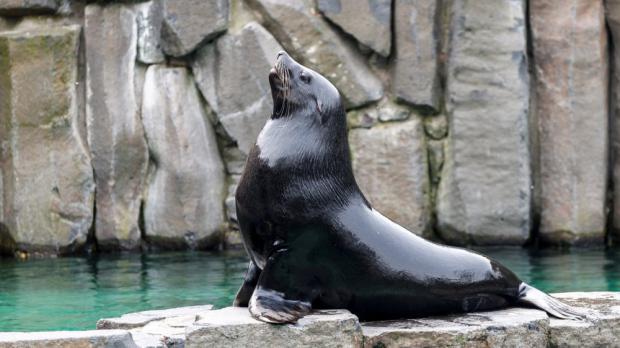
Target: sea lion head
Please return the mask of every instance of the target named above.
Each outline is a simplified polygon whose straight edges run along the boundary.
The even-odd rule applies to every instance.
[[[320,115],[320,123],[325,123],[330,114],[339,113],[342,106],[340,95],[338,91],[327,79],[317,72],[298,63],[285,52],[281,51],[277,55],[275,64],[269,74],[269,78],[274,106],[272,118],[277,118],[304,115]]]

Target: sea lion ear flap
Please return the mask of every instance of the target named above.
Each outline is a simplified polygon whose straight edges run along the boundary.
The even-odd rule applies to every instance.
[[[324,124],[327,120],[327,113],[325,113],[323,102],[321,101],[317,98],[315,98],[316,105],[316,109],[319,115],[321,124]]]

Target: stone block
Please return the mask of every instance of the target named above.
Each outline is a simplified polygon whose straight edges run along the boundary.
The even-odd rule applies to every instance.
[[[225,192],[225,171],[218,149],[215,133],[207,117],[194,82],[186,68],[175,68],[158,65],[153,65],[148,68],[145,79],[142,115],[148,145],[154,167],[154,173],[149,178],[147,198],[144,207],[144,217],[145,235],[149,242],[166,249],[187,248],[212,248],[220,244],[225,218],[224,206]]]
[[[431,218],[430,189],[428,161],[426,143],[422,121],[418,116],[412,116],[409,121],[381,124],[369,129],[359,128],[350,130],[349,135],[352,163],[356,179],[363,193],[377,211],[416,234],[423,236],[429,236],[431,232],[430,222]]]
[[[16,248],[28,252],[39,252],[55,254],[73,252],[85,244],[93,218],[94,184],[90,158],[84,141],[79,134],[81,113],[78,87],[78,57],[80,30],[79,26],[56,26],[0,33],[0,174],[2,183],[0,189],[3,193],[0,233],[4,234],[2,248],[9,252]]]
[[[528,111],[529,105],[529,82],[527,70],[525,11],[525,1],[466,0],[450,2],[451,20],[450,56],[448,61],[446,105],[449,129],[445,149],[445,161],[437,195],[437,205],[438,231],[441,237],[449,243],[461,245],[522,244],[528,239],[530,230],[531,182]]]
[[[139,245],[141,233],[138,222],[148,162],[148,155],[143,126],[140,119],[139,100],[135,86],[136,72],[137,29],[136,12],[125,4],[112,3],[107,5],[90,4],[85,7],[86,77],[86,125],[96,184],[96,210],[95,233],[99,247],[106,249],[136,249]]]
[[[296,324],[274,325],[258,321],[252,318],[247,308],[237,307],[230,307],[219,310],[215,310],[205,314],[192,326],[186,330],[186,348],[201,347],[306,347],[362,347],[362,333],[357,317],[344,310],[328,310],[318,311],[302,318]]]

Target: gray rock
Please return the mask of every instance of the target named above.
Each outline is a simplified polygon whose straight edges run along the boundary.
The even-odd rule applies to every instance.
[[[379,103],[378,108],[379,112],[378,113],[378,121],[382,122],[403,121],[409,119],[411,112],[408,108],[398,104],[388,102],[386,103]]]
[[[148,67],[145,81],[142,116],[149,148],[156,169],[149,183],[144,212],[145,236],[151,242],[167,248],[187,247],[194,248],[206,248],[215,246],[220,242],[224,219],[225,176],[224,167],[219,154],[214,131],[206,115],[194,82],[186,68],[169,68],[158,65]]]
[[[433,110],[438,110],[441,92],[438,68],[439,63],[438,54],[439,38],[437,34],[440,30],[437,19],[438,1],[434,0],[395,0],[394,4],[395,46],[396,57],[392,75],[393,79],[392,86],[393,92],[397,98],[410,104]]]
[[[0,332],[0,348],[47,348],[51,347],[58,348],[72,348],[76,347],[91,348],[107,348],[111,347],[120,348],[132,348],[137,347],[133,340],[129,332],[122,330],[93,330],[91,331],[68,331],[34,332]]]
[[[244,246],[238,223],[236,211],[236,205],[235,194],[241,175],[234,174],[230,175],[228,191],[228,195],[225,201],[227,215],[228,219],[229,227],[225,233],[224,242],[224,249],[243,249]]]
[[[164,16],[161,31],[161,45],[164,52],[169,55],[176,57],[184,56],[196,49],[202,42],[209,41],[226,30],[228,26],[229,18],[229,0],[212,0],[208,1],[200,0],[187,0],[183,1],[173,0],[164,0]]]
[[[445,151],[445,161],[437,198],[438,233],[447,241],[456,244],[523,244],[529,236],[530,224],[530,168],[528,126],[528,106],[529,102],[525,31],[525,2],[521,0],[502,1],[484,0],[451,1],[452,8],[451,45],[447,76],[447,112],[449,128]]]
[[[147,148],[142,124],[139,117],[138,100],[134,85],[136,62],[137,32],[136,14],[124,4],[112,4],[104,6],[90,3],[85,10],[86,74],[87,97],[86,112],[88,137],[97,187],[95,233],[99,245],[105,249],[112,248],[133,249],[137,247],[140,240],[140,230],[138,226],[138,219],[148,160]]]
[[[367,107],[352,110],[347,112],[347,125],[349,129],[360,128],[370,128],[378,123],[378,109],[376,105],[372,105]]]
[[[226,169],[229,174],[233,175],[242,174],[245,164],[246,160],[246,156],[238,147],[234,146],[225,146],[222,151],[222,155],[226,165]]]
[[[312,0],[291,0],[286,2],[279,0],[248,0],[249,4],[255,8],[264,18],[265,25],[288,51],[303,64],[319,72],[332,82],[342,94],[347,108],[357,107],[380,99],[383,94],[383,88],[381,82],[370,70],[362,57],[357,54],[355,48],[330,28],[324,20],[315,14]]]
[[[418,117],[413,117],[408,121],[404,122],[379,125],[370,129],[352,129],[349,134],[352,162],[356,179],[362,191],[375,209],[402,226],[419,235],[428,236],[431,232],[430,221],[431,217],[430,188],[426,143],[422,123]]]
[[[425,117],[424,124],[425,133],[432,139],[436,140],[440,140],[446,137],[448,130],[448,124],[447,117],[442,114],[435,116]]]
[[[390,101],[386,97],[379,102],[380,103],[347,112],[347,121],[349,128],[370,128],[378,122],[383,122],[402,121],[407,120],[410,116],[411,112],[408,108]]]
[[[9,20],[9,18],[0,17],[0,31],[7,31],[11,29],[13,22],[14,21]]]
[[[151,322],[165,319],[190,316],[196,316],[201,313],[211,310],[214,307],[211,305],[200,305],[196,306],[191,306],[157,310],[151,310],[124,314],[120,317],[114,318],[106,318],[98,320],[96,325],[97,329],[131,329],[145,326],[146,325]]]
[[[540,163],[540,177],[537,183],[540,187],[540,220],[539,237],[545,242],[555,244],[574,244],[603,243],[606,223],[606,194],[608,170],[608,69],[607,38],[602,1],[578,1],[569,5],[560,0],[538,0],[531,2],[529,11],[533,42],[535,89],[535,117],[537,121],[540,146],[536,161]]]
[[[236,225],[238,223],[236,211],[236,202],[235,197],[236,191],[241,175],[235,175],[230,175],[230,183],[228,187],[228,194],[225,201],[226,209],[229,222]]]
[[[229,250],[244,250],[244,244],[240,231],[237,229],[230,229],[225,233],[224,248],[224,249]]]
[[[389,56],[391,45],[391,19],[392,15],[391,6],[391,0],[318,0],[317,5],[322,14],[346,32],[350,34],[361,43],[385,57]]]
[[[427,141],[429,164],[429,173],[431,185],[431,190],[432,202],[436,202],[436,196],[439,183],[440,183],[442,170],[445,160],[445,155],[444,151],[445,141],[441,140],[436,140],[430,139]]]
[[[79,133],[80,110],[78,96],[78,53],[80,30],[79,26],[59,26],[0,33],[0,120],[0,172],[3,197],[0,230],[1,248],[10,251],[16,247],[26,252],[63,253],[74,251],[85,243],[93,218],[94,187],[93,174],[87,148]]]
[[[161,63],[165,61],[165,57],[162,51],[160,42],[161,38],[161,29],[163,17],[163,7],[162,0],[152,0],[147,2],[141,3],[136,6],[137,12],[138,36],[138,49],[137,58],[141,63],[150,64]]]
[[[59,6],[59,0],[2,0],[0,3],[0,16],[20,16],[29,15],[52,14],[58,10]]]
[[[618,347],[620,335],[620,293],[616,292],[575,292],[571,293],[554,294],[554,296],[571,305],[592,310],[591,315],[593,317],[586,321],[561,320],[553,318],[550,319],[550,326],[549,330],[551,347],[577,347],[581,348],[594,347]]]
[[[344,310],[330,310],[318,311],[299,320],[296,324],[274,325],[261,322],[256,320],[251,317],[247,308],[231,307],[209,312],[186,331],[186,348],[201,347],[339,347],[360,347],[362,343],[362,333],[357,317]]]
[[[539,310],[519,308],[512,308],[489,312],[481,312],[458,315],[385,322],[373,322],[361,324],[364,335],[364,347],[509,347],[544,347],[548,346],[549,319],[545,313]]]
[[[192,66],[199,87],[203,95],[215,113],[224,130],[237,145],[244,155],[247,156],[265,122],[272,113],[273,105],[267,74],[273,65],[276,55],[282,48],[272,36],[261,26],[255,22],[250,22],[238,33],[229,33],[218,39],[216,43],[208,45],[198,51]]]
[[[183,348],[185,343],[185,329],[196,321],[196,316],[186,316],[184,317],[178,317],[150,322],[145,326],[141,328],[131,330],[131,334],[134,341],[140,348]]]

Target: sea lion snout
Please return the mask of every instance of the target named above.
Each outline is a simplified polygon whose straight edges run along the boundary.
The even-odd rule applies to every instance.
[[[281,51],[277,53],[275,62],[272,70],[278,73],[282,79],[282,74],[284,70],[289,70],[289,73],[291,73],[293,69],[300,69],[304,68],[284,51]]]
[[[273,66],[269,72],[269,80],[273,87],[274,85],[280,88],[282,83],[285,79],[285,71],[283,70],[288,69],[289,62],[287,58],[291,59],[285,51],[281,51],[277,53],[275,62]]]

